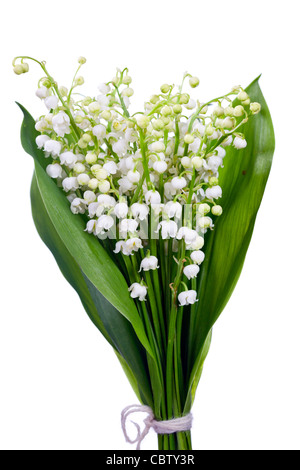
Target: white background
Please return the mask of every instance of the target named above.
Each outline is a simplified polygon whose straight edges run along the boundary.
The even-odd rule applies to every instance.
[[[30,73],[18,77],[12,73],[11,61],[15,55],[29,55],[47,61],[48,68],[61,85],[69,85],[79,54],[89,59],[84,69],[86,94],[97,94],[96,85],[113,77],[116,67],[129,67],[136,93],[133,100],[137,109],[164,82],[179,83],[185,70],[200,77],[199,95],[201,100],[222,94],[238,83],[245,87],[262,72],[261,85],[273,117],[277,143],[273,167],[242,276],[231,300],[215,327],[212,346],[198,391],[194,409],[193,448],[209,450],[300,450],[300,388],[299,365],[300,354],[299,283],[299,38],[299,2],[290,0],[213,1],[141,0],[113,1],[12,1],[6,3],[1,21],[1,217],[0,416],[0,448],[18,450],[133,449],[124,440],[120,426],[120,412],[124,407],[137,401],[114,354],[85,314],[75,293],[63,279],[51,255],[38,237],[31,219],[29,189],[33,166],[31,159],[21,148],[19,137],[21,114],[13,101],[19,101],[35,116],[42,114],[43,106],[34,93],[41,74],[36,65],[30,63]],[[156,449],[156,436],[151,432],[143,444],[144,449]]]

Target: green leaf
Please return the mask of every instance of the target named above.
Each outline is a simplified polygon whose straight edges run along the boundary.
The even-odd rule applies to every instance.
[[[40,155],[32,140],[35,134],[34,121],[26,110],[22,107],[24,118],[21,131],[21,137],[24,148],[36,160],[35,171],[37,183],[45,208],[56,231],[61,240],[84,274],[105,299],[117,309],[132,325],[140,341],[147,351],[153,356],[152,350],[145,332],[143,323],[139,315],[135,304],[128,291],[128,286],[124,277],[116,265],[96,238],[85,232],[85,223],[82,217],[71,213],[68,200],[63,192],[49,177],[44,170],[45,166],[40,160]]]
[[[53,254],[60,269],[63,275],[66,279],[77,292],[82,302],[82,303],[90,318],[111,345],[114,346],[106,332],[103,323],[100,318],[93,302],[79,266],[72,257],[59,237],[49,217],[42,200],[37,184],[36,178],[34,173],[31,186],[31,204],[33,220],[38,233],[42,240]]]
[[[35,175],[34,174],[31,187],[31,197],[32,213],[36,228],[41,238],[53,254],[62,273],[78,294],[87,313],[92,321],[115,350],[123,368],[127,376],[131,378],[131,382],[136,381],[137,385],[135,389],[139,398],[146,404],[151,406],[152,402],[151,390],[147,371],[147,367],[145,353],[129,321],[123,316],[102,296],[82,273],[78,265],[67,249],[58,235],[49,217],[40,194]]]
[[[99,315],[110,338],[113,342],[117,350],[125,360],[137,380],[140,393],[143,403],[153,406],[151,389],[149,380],[146,355],[144,350],[141,345],[131,324],[126,318],[119,313],[95,287],[85,275],[83,275],[93,301]]]
[[[35,141],[37,137],[40,133],[35,129],[35,122],[33,118],[30,114],[20,103],[16,103],[19,107],[23,113],[23,120],[21,128],[21,142],[23,147],[25,151],[35,159],[45,170],[49,163],[45,157],[44,151],[38,148]]]
[[[193,358],[193,369],[190,376],[190,383],[192,383],[199,367],[199,362],[203,345],[213,325],[225,307],[233,291],[240,276],[254,228],[256,218],[261,202],[270,171],[275,147],[275,137],[270,113],[258,83],[259,77],[246,89],[252,101],[258,101],[262,106],[261,113],[250,118],[248,123],[244,125],[242,130],[248,143],[247,147],[242,150],[237,150],[232,147],[228,148],[224,162],[224,167],[220,172],[220,185],[223,190],[223,197],[221,203],[224,211],[222,216],[215,221],[215,230],[207,237],[205,248],[206,258],[201,270],[199,282],[197,312],[193,340],[191,345]]]
[[[204,363],[209,351],[211,343],[212,337],[212,329],[207,336],[203,346],[200,352],[198,362],[197,360],[197,365],[194,370],[193,378],[190,382],[190,387],[188,392],[186,401],[184,409],[184,414],[189,413],[192,407],[193,403],[195,399],[197,388],[203,371]]]

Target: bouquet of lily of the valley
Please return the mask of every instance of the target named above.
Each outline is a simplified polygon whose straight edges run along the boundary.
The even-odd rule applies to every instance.
[[[270,170],[274,148],[274,136],[271,118],[257,79],[247,89],[237,86],[227,93],[204,103],[192,95],[199,82],[198,78],[185,73],[179,87],[165,83],[145,104],[143,111],[131,113],[129,109],[133,90],[128,69],[118,70],[112,79],[99,85],[99,93],[95,96],[85,96],[77,91],[84,81],[79,71],[86,60],[80,56],[78,67],[70,88],[58,85],[47,69],[45,63],[32,59],[41,66],[44,76],[39,80],[36,94],[45,104],[45,113],[34,120],[20,104],[24,117],[21,132],[22,147],[34,158],[35,169],[31,189],[32,214],[39,235],[52,252],[62,273],[77,292],[89,317],[113,348],[141,404],[127,407],[122,414],[122,426],[127,440],[139,446],[151,427],[158,433],[159,450],[191,450],[192,405],[210,344],[213,326],[231,296],[241,272]],[[129,438],[126,426],[127,417],[136,412],[146,412],[143,429],[137,425],[137,437]],[[18,57],[13,62],[14,70],[18,75],[28,71],[27,57]]]

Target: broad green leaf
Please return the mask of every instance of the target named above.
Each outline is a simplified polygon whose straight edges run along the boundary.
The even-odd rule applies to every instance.
[[[48,177],[40,160],[40,154],[33,144],[28,144],[35,138],[34,119],[22,108],[24,119],[21,131],[21,137],[24,148],[36,160],[35,171],[37,183],[45,208],[58,235],[84,274],[105,299],[117,309],[132,325],[139,339],[149,354],[153,355],[151,348],[144,329],[143,323],[139,315],[135,304],[128,292],[128,286],[121,272],[97,239],[84,231],[85,223],[82,217],[71,213],[68,200],[59,187]]]
[[[131,325],[107,300],[95,287],[85,275],[83,275],[93,301],[99,315],[109,336],[115,345],[116,349],[122,356],[138,381],[139,390],[143,403],[153,406],[152,395],[149,380],[147,362],[145,351],[142,347]]]
[[[190,383],[190,388],[187,394],[187,397],[184,409],[184,414],[189,413],[192,407],[195,398],[198,385],[203,371],[204,363],[209,351],[211,343],[212,337],[212,329],[207,336],[201,351],[199,355],[199,359],[197,363],[197,367],[194,372],[193,379]]]
[[[60,239],[50,219],[44,205],[38,188],[36,178],[34,173],[31,186],[31,206],[33,219],[38,233],[42,240],[53,254],[60,269],[63,275],[66,279],[77,292],[82,302],[82,303],[90,318],[111,345],[114,346],[106,332],[103,323],[98,315],[97,310],[90,295],[89,291],[83,277],[81,270]]]
[[[220,172],[220,184],[223,189],[223,197],[221,201],[224,211],[222,216],[215,221],[215,230],[206,238],[206,258],[201,270],[198,293],[197,317],[193,340],[191,346],[194,359],[192,362],[194,366],[190,376],[190,383],[193,382],[198,369],[203,344],[213,325],[225,307],[235,287],[242,270],[249,244],[251,240],[256,218],[261,202],[271,167],[275,144],[274,132],[270,113],[259,86],[258,78],[246,89],[252,101],[258,101],[262,106],[261,113],[251,118],[242,128],[249,146],[242,150],[236,150],[232,147],[228,148],[224,163],[224,167]]]
[[[43,203],[37,184],[35,175],[34,175],[31,188],[31,195],[32,213],[36,228],[41,238],[53,254],[60,269],[65,278],[77,292],[87,313],[92,321],[115,350],[123,368],[127,376],[130,377],[133,383],[133,376],[137,384],[136,392],[139,398],[146,404],[151,405],[152,401],[151,391],[147,371],[147,367],[145,353],[129,321],[122,315],[102,296],[82,273],[78,265],[65,246],[58,235],[51,221]]]
[[[46,159],[43,150],[39,149],[38,148],[35,141],[37,136],[41,134],[35,129],[35,122],[33,118],[29,113],[20,103],[16,103],[22,111],[24,116],[21,128],[21,142],[23,147],[26,152],[31,155],[45,170],[50,161]]]

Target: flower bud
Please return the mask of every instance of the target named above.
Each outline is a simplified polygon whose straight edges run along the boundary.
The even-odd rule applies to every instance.
[[[222,127],[225,129],[233,129],[231,128],[235,127],[236,122],[234,118],[232,117],[228,117],[226,118],[225,118],[222,124]]]
[[[149,124],[150,120],[147,116],[143,114],[138,114],[140,115],[136,115],[136,119],[137,125],[143,129],[147,128]]]
[[[181,162],[182,166],[186,169],[190,168],[194,165],[192,165],[192,159],[186,156],[181,158]]]
[[[200,204],[198,208],[198,212],[201,216],[205,216],[206,215],[210,212],[211,208],[207,203],[202,203],[204,204]]]
[[[88,190],[84,192],[83,196],[85,201],[89,204],[90,204],[96,201],[96,196],[94,192]],[[78,180],[79,182],[79,178],[78,176]],[[84,175],[79,175],[82,176]]]
[[[224,111],[225,116],[233,116],[234,114],[234,108],[231,106],[229,106],[225,108]]]
[[[134,92],[134,90],[132,88],[129,87],[125,88],[122,92],[122,96],[130,97],[133,96]]]
[[[112,124],[112,128],[116,131],[120,131],[122,127],[122,123],[121,125],[120,121],[116,120],[114,120]]]
[[[79,173],[84,173],[86,169],[84,165],[83,164],[79,162],[74,165],[74,169],[75,173],[81,174]]]
[[[234,115],[235,117],[239,117],[243,116],[243,115],[245,111],[243,106],[241,105],[239,105],[234,108]]]
[[[84,78],[81,76],[80,76],[76,78],[75,83],[76,86],[80,86],[84,84]]]
[[[108,193],[108,192],[110,189],[110,185],[109,181],[105,180],[101,181],[100,181],[98,185],[98,189],[99,189],[101,193]]]
[[[173,106],[173,112],[176,114],[180,114],[182,111],[182,106],[179,104],[177,104]]]
[[[131,84],[132,80],[131,76],[127,75],[123,77],[122,82],[123,84],[127,85]]]
[[[202,168],[203,164],[203,159],[201,157],[197,156],[195,157],[193,157],[191,161],[192,161],[192,164],[195,169],[200,170],[198,169]]]
[[[95,101],[91,103],[90,103],[88,107],[90,113],[94,114],[98,114],[100,112],[101,108],[100,104],[96,101]]]
[[[193,88],[194,88],[198,87],[200,82],[198,78],[196,77],[191,77],[189,81],[190,86]]]
[[[85,173],[80,173],[77,178],[78,183],[82,186],[84,186],[88,185],[89,181],[90,181],[90,177]]]
[[[84,117],[80,115],[76,115],[74,121],[75,119],[75,123],[77,124],[81,124],[83,122],[84,118]]]
[[[170,106],[166,105],[161,109],[161,114],[164,116],[168,116],[172,114],[172,110]]]
[[[205,132],[207,136],[212,136],[214,134],[215,130],[215,129],[212,124],[209,124],[206,128]]]
[[[92,136],[90,134],[86,133],[82,136],[82,140],[86,143],[90,143],[92,139]]]
[[[215,205],[217,206],[213,206],[211,211],[213,215],[217,216],[221,216],[223,212],[223,210],[221,206],[219,205]]]
[[[198,224],[200,228],[200,229],[205,230],[213,226],[212,221],[213,220],[209,217],[202,217],[198,220]]]
[[[242,103],[245,107],[246,106],[250,105],[251,101],[249,97],[247,100],[242,101]]]
[[[165,125],[163,121],[161,120],[163,119],[157,119],[152,121],[152,125],[154,130],[159,131],[163,129]]]
[[[215,186],[218,185],[219,181],[217,177],[210,177],[209,179],[209,183],[211,186]]]
[[[78,63],[82,65],[86,63],[86,58],[81,56],[78,58]]]
[[[250,110],[252,114],[258,114],[261,110],[261,105],[259,103],[255,102],[254,102],[250,104]]]
[[[83,139],[79,139],[78,144],[78,146],[82,149],[83,149],[87,148],[87,144],[88,145]]]
[[[150,103],[155,104],[153,105],[157,104],[160,99],[158,95],[152,95],[150,98]]]
[[[240,101],[245,101],[249,98],[248,94],[244,91],[240,91],[237,97]]]
[[[24,73],[23,68],[21,64],[18,64],[14,66],[13,70],[15,74],[20,75]]]
[[[112,116],[110,111],[108,110],[104,110],[101,114],[101,118],[102,118],[107,121],[110,121]]]
[[[29,71],[29,67],[28,63],[23,62],[25,63],[22,64],[23,72],[23,73],[27,73]]]
[[[60,86],[59,89],[59,91],[62,97],[66,97],[68,94],[68,89],[66,87],[62,86]],[[46,86],[47,88],[47,85],[43,83],[45,87]]]
[[[185,93],[181,95],[179,101],[180,104],[184,104],[184,105],[188,104],[190,100],[190,96],[186,93]]]
[[[214,109],[213,113],[215,116],[220,117],[224,115],[224,108],[220,106],[218,106]]]
[[[96,190],[98,187],[99,182],[96,178],[92,178],[92,180],[91,178],[88,184],[88,187],[92,190]]]
[[[187,144],[192,144],[194,141],[195,140],[193,135],[191,134],[186,134],[184,138],[184,142]]]
[[[100,168],[93,171],[93,172],[95,176],[98,180],[104,180],[106,179],[108,175],[106,170],[102,168]]]
[[[169,86],[171,85],[165,84],[163,85],[162,85],[160,89],[163,94],[165,94],[169,92],[171,87]]]
[[[87,106],[93,101],[91,97],[88,96],[86,97],[82,100],[82,105]]]

